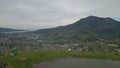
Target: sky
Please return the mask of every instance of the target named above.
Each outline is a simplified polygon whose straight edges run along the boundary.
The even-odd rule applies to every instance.
[[[63,26],[66,25],[71,24],[82,18],[92,15],[94,16],[105,17],[110,17],[119,21],[120,21],[120,0],[0,0],[0,27],[11,28],[19,29],[34,30],[38,29],[51,28],[59,26]]]

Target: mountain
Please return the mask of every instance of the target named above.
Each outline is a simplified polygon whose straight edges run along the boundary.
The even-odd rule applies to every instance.
[[[0,33],[12,32],[23,31],[21,30],[13,29],[9,28],[0,28]]]
[[[41,35],[41,39],[48,40],[53,40],[58,41],[56,40],[72,41],[78,41],[76,40],[85,41],[95,41],[100,39],[111,40],[111,41],[118,40],[120,39],[120,22],[108,17],[106,18],[99,17],[95,16],[88,16],[88,17],[81,19],[74,23],[66,26],[62,26],[54,28],[46,29],[41,29],[34,32]]]

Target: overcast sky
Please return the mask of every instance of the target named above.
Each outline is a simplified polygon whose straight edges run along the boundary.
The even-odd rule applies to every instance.
[[[120,21],[120,0],[0,0],[0,27],[14,28],[21,29],[33,30],[38,29],[49,28],[54,27],[61,26],[73,23],[81,18],[88,17],[86,16],[92,15],[102,17],[110,17]]]

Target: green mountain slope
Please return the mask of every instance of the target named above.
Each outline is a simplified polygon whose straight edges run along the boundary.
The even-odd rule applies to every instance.
[[[62,26],[54,28],[48,29],[43,29],[35,31],[35,33],[41,34],[41,39],[49,40],[53,40],[58,41],[58,40],[63,41],[74,41],[74,42],[78,40],[85,41],[91,41],[89,42],[99,40],[100,38],[108,40],[119,40],[120,38],[120,22],[108,17],[109,18],[104,18],[93,16],[88,16],[88,17],[81,19],[73,24],[68,25],[66,26]]]

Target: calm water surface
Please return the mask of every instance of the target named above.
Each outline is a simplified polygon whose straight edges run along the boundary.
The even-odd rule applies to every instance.
[[[65,58],[61,59],[56,59],[55,61],[51,61],[43,62],[39,64],[34,65],[34,68],[120,68],[120,61],[108,60],[93,59],[80,59],[68,58]]]

